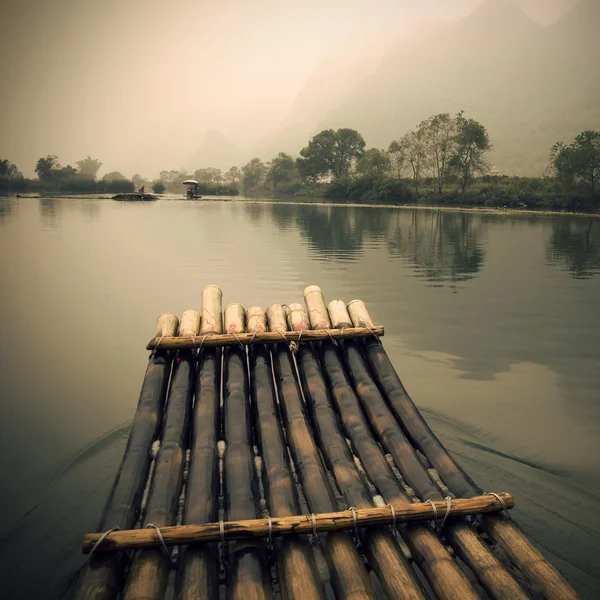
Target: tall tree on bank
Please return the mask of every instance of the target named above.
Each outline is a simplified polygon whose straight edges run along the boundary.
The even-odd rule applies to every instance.
[[[401,141],[393,140],[388,149],[388,154],[393,171],[397,179],[402,179],[402,174],[407,162],[407,149],[405,144]]]
[[[60,164],[56,155],[48,155],[39,159],[36,164],[35,171],[41,181],[58,183],[56,182],[63,182],[72,179],[77,174],[77,170],[68,164],[65,168]]]
[[[456,120],[452,118],[449,113],[443,113],[433,116],[420,124],[418,129],[422,129],[424,133],[428,159],[428,165],[431,171],[433,179],[435,180],[438,193],[442,193],[444,183],[447,177],[450,159],[453,153],[456,133]]]
[[[207,168],[202,168],[195,171],[194,175],[194,179],[201,183],[219,185],[223,183],[223,175],[221,170],[217,168],[209,167]]]
[[[356,169],[360,175],[372,178],[382,178],[390,175],[391,163],[390,158],[386,152],[375,148],[367,149],[357,162]]]
[[[242,168],[242,184],[245,193],[251,193],[259,189],[264,184],[267,168],[265,164],[259,158],[254,158]]]
[[[88,155],[87,157],[75,163],[77,166],[80,174],[82,178],[95,180],[98,172],[102,164],[98,159],[93,159]]]
[[[331,129],[322,131],[311,139],[307,147],[303,148],[300,153],[301,157],[297,163],[301,174],[311,180],[316,181],[321,178],[330,176],[336,179],[347,178],[354,163],[363,153],[366,145],[363,137],[356,130],[345,128],[335,130]]]
[[[267,181],[272,188],[275,194],[287,195],[294,194],[300,189],[301,184],[297,167],[296,162],[292,156],[282,152],[275,158],[271,161],[268,172],[266,176]]]
[[[232,166],[229,170],[224,173],[223,178],[226,184],[235,187],[239,186],[242,180],[242,173],[240,169],[236,166]]]
[[[22,178],[22,175],[14,163],[11,162],[6,159],[0,159],[0,188],[4,186],[9,181]]]
[[[567,145],[562,142],[555,143],[550,154],[550,166],[558,178],[569,183],[578,181],[590,187],[592,200],[595,199],[600,179],[600,132],[588,130],[578,135],[572,144]]]
[[[407,133],[399,142],[406,150],[406,156],[411,168],[413,181],[415,186],[415,190],[418,195],[419,191],[419,185],[422,171],[426,164],[427,159],[425,135],[424,129],[420,127],[416,131]]]
[[[456,132],[453,151],[450,161],[450,166],[460,179],[463,194],[475,174],[482,173],[488,166],[484,157],[485,153],[491,149],[491,145],[488,133],[484,125],[473,119],[465,119],[462,111],[455,118],[455,128]]]

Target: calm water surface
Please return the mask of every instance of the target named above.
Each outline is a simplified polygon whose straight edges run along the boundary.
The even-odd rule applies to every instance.
[[[4,598],[59,598],[82,560],[79,548],[82,531],[94,531],[123,452],[147,360],[144,348],[160,312],[198,308],[202,286],[215,282],[223,288],[225,302],[264,305],[301,301],[306,284],[320,284],[327,299],[365,299],[376,322],[386,326],[385,347],[411,394],[446,447],[484,489],[513,492],[517,502],[513,517],[588,599],[600,597],[600,219],[563,216],[497,215],[415,210],[224,202],[161,201],[145,204],[93,200],[0,198],[0,313],[1,317],[0,404],[0,567]]]

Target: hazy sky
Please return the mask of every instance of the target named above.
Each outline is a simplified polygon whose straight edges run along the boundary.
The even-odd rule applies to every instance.
[[[25,174],[31,174],[38,157],[54,152],[65,165],[89,154],[105,162],[104,170],[120,169],[128,176],[137,171],[153,177],[160,168],[179,168],[199,146],[204,131],[217,128],[242,145],[253,143],[284,118],[306,79],[320,60],[341,48],[350,55],[379,55],[396,39],[420,23],[460,18],[482,0],[305,0],[297,3],[283,0],[228,0],[210,1],[173,0],[0,0],[0,43],[2,54],[0,99],[3,109],[0,124],[0,156],[12,160]]]

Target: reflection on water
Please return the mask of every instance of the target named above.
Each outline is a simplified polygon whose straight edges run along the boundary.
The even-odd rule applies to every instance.
[[[583,217],[470,213],[427,210],[231,202],[160,201],[148,204],[90,200],[0,198],[0,314],[3,320],[0,368],[0,476],[3,506],[0,515],[0,576],[6,598],[59,598],[65,583],[81,563],[80,533],[94,530],[127,440],[127,422],[132,419],[147,358],[143,350],[159,313],[198,307],[202,286],[216,282],[223,287],[225,303],[240,301],[246,305],[301,301],[303,287],[311,282],[323,286],[327,300],[364,298],[375,320],[386,327],[385,345],[405,384],[441,439],[472,477],[485,489],[511,492],[517,497],[516,520],[587,597],[600,597],[600,422],[598,347],[600,327],[600,220]]]
[[[565,218],[553,220],[552,231],[548,252],[550,261],[555,264],[564,264],[575,278],[588,278],[600,272],[600,218],[564,217]]]

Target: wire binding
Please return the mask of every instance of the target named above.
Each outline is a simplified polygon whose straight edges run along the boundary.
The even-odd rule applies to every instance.
[[[115,531],[119,531],[121,527],[115,526],[102,534],[102,535],[94,545],[91,550],[83,564],[86,565],[90,560],[94,552],[109,534]]]
[[[172,560],[171,555],[161,533],[159,528],[154,524],[150,523],[145,526],[145,528],[154,528],[160,541],[162,547],[167,557],[168,561],[172,564]]]
[[[484,492],[484,495],[490,495],[495,497],[499,502],[502,508],[502,512],[505,519],[509,520],[513,520],[510,514],[502,497],[497,494],[498,493],[490,492]]]

